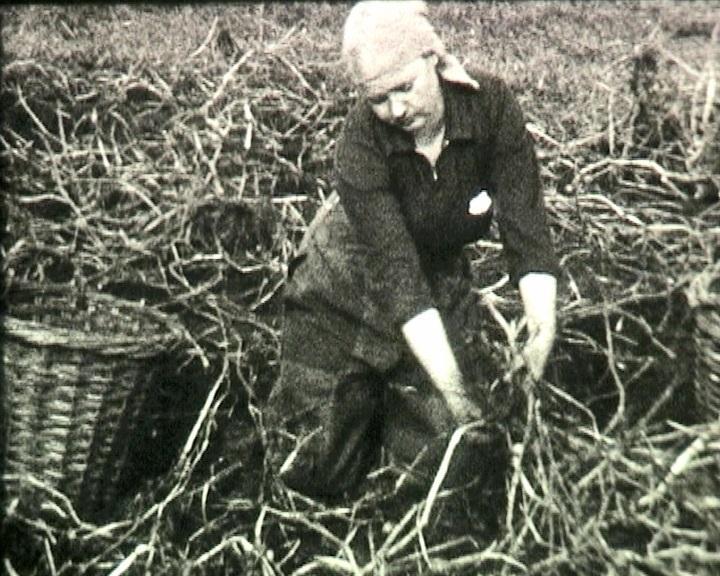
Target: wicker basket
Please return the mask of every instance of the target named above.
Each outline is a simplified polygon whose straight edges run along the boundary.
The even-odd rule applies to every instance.
[[[4,486],[7,499],[19,498],[22,506],[35,506],[43,492],[27,480],[30,474],[46,486],[64,493],[80,514],[92,519],[113,502],[141,407],[151,387],[153,375],[151,365],[177,342],[181,333],[178,325],[165,315],[137,304],[98,294],[89,294],[79,297],[61,289],[46,287],[42,289],[27,289],[11,294],[8,314],[4,319],[4,341],[3,436]]]
[[[695,373],[695,391],[698,408],[705,419],[712,420],[720,418],[720,262],[707,268],[693,280],[687,292],[689,303],[693,309],[694,323]]]

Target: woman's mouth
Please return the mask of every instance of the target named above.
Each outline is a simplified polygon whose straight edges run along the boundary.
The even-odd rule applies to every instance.
[[[397,126],[405,130],[407,130],[411,128],[416,122],[417,121],[417,117],[407,117],[400,120],[396,123]]]

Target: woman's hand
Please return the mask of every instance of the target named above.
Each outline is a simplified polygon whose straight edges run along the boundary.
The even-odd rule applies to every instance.
[[[461,425],[483,419],[484,416],[479,406],[472,400],[468,397],[464,390],[448,390],[443,392],[446,403],[457,424]]]
[[[522,356],[526,366],[534,380],[539,380],[543,374],[555,340],[555,331],[554,327],[543,326],[534,333],[531,333],[522,351]]]
[[[555,340],[556,332],[556,302],[557,282],[554,276],[543,273],[528,273],[519,280],[519,288],[524,307],[528,325],[528,339],[522,353],[523,359],[534,380],[539,380],[542,376]]]

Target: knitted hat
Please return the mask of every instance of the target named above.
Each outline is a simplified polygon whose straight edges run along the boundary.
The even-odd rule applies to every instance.
[[[370,0],[358,2],[350,12],[344,25],[342,48],[342,57],[350,77],[355,83],[366,85],[384,75],[400,69],[417,58],[432,53],[438,56],[439,62],[438,71],[445,79],[477,87],[477,83],[469,77],[457,59],[447,53],[444,45],[427,18],[427,6],[425,2],[412,0]]]

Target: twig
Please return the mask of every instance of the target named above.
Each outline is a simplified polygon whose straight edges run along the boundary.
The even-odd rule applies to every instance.
[[[201,108],[200,113],[203,115],[207,114],[207,111],[215,105],[223,96],[227,88],[227,86],[237,72],[249,59],[254,53],[254,49],[250,49],[237,60],[227,71],[223,76],[219,85],[212,96]]]
[[[694,183],[698,181],[698,177],[694,175],[681,173],[668,170],[653,160],[641,159],[604,158],[586,166],[579,171],[575,179],[579,181],[584,178],[589,178],[591,174],[597,175],[601,170],[611,168],[631,168],[641,170],[650,171],[656,173],[663,184],[673,191],[678,198],[686,200],[688,196],[676,186],[673,181],[684,183]]]
[[[317,100],[321,100],[321,98],[317,91],[311,86],[302,74],[284,55],[275,53],[273,56],[282,62],[293,74],[299,81],[304,88],[314,96]]]
[[[684,71],[688,74],[694,77],[698,77],[702,75],[702,73],[694,68],[662,46],[657,46],[657,50],[664,56],[669,60],[680,67]]]
[[[620,207],[607,197],[600,194],[582,194],[577,197],[578,203],[587,200],[592,200],[603,203],[607,206],[620,217],[637,226],[642,227],[646,226],[646,224],[632,214],[628,214]]]
[[[562,143],[548,135],[540,126],[534,123],[528,122],[525,126],[526,130],[533,135],[554,146],[557,148],[563,147]]]
[[[481,288],[473,288],[473,292],[483,297],[484,297],[492,293],[493,294],[498,290],[508,284],[510,280],[509,275],[505,274],[498,281],[491,285]],[[490,306],[490,304],[487,305]]]
[[[133,565],[139,557],[149,553],[150,551],[150,547],[144,544],[138,544],[133,552],[119,563],[109,574],[108,576],[120,576],[126,573]]]
[[[433,559],[430,565],[430,569],[434,572],[444,574],[465,570],[469,568],[476,568],[488,562],[501,562],[517,569],[524,573],[528,573],[528,567],[508,554],[493,551],[491,547],[483,551],[456,557],[451,560]]]
[[[707,441],[705,436],[699,436],[679,455],[673,463],[668,473],[665,477],[652,492],[642,497],[638,502],[639,507],[649,507],[665,494],[674,481],[686,470],[693,460],[705,450]]]
[[[70,499],[63,493],[50,485],[43,482],[33,475],[28,473],[20,475],[8,474],[4,476],[5,480],[26,482],[35,488],[37,488],[47,493],[63,504],[63,509],[59,509],[64,518],[70,517],[75,527],[82,529],[92,529],[94,526],[81,520],[74,508]]]
[[[606,307],[603,311],[603,318],[606,336],[608,367],[611,373],[618,392],[618,403],[615,413],[605,429],[605,435],[609,434],[617,426],[624,421],[625,415],[626,394],[624,385],[621,380],[617,370],[613,341],[612,330],[609,320],[609,315]]]
[[[32,110],[28,104],[25,98],[21,87],[18,84],[16,87],[16,92],[18,96],[18,100],[20,104],[26,112],[36,126],[41,132],[45,137],[56,140],[55,136],[48,130],[42,122]]]
[[[13,566],[9,559],[5,557],[4,559],[3,557],[3,565],[8,575],[9,576],[20,576]]]
[[[57,576],[57,570],[55,564],[54,558],[50,546],[50,544],[47,538],[43,538],[43,545],[46,559],[49,572],[53,576]]]
[[[265,509],[270,513],[280,518],[290,521],[300,523],[321,535],[328,541],[336,545],[344,554],[347,560],[342,562],[342,566],[350,569],[350,573],[360,575],[362,572],[357,564],[354,554],[350,546],[346,542],[339,538],[324,526],[318,522],[314,522],[302,513],[286,512],[266,505]],[[339,563],[332,567],[341,567]]]
[[[485,424],[483,420],[459,426],[453,433],[449,441],[441,462],[427,496],[422,506],[422,511],[418,519],[418,524],[419,530],[427,526],[433,506],[438,494],[440,488],[448,472],[455,450],[465,433],[473,429],[482,427]]]
[[[194,51],[188,56],[188,60],[192,60],[196,57],[207,48],[211,41],[214,36],[218,22],[218,17],[216,16],[213,20],[209,31],[205,39],[201,45]]]
[[[421,503],[417,503],[410,507],[398,523],[393,528],[377,552],[374,559],[369,562],[363,569],[363,574],[368,574],[374,571],[378,562],[384,562],[386,557],[389,558],[393,556],[393,551],[395,550],[392,546],[405,528],[418,513]],[[398,550],[402,549],[405,546],[401,546]]]
[[[508,502],[506,511],[505,526],[509,534],[515,534],[513,520],[516,494],[522,472],[522,463],[527,447],[530,443],[531,437],[535,428],[534,424],[535,420],[535,401],[534,384],[529,373],[524,382],[523,386],[526,396],[526,413],[525,426],[521,443],[513,446],[513,453],[512,464],[513,472],[508,490]]]

